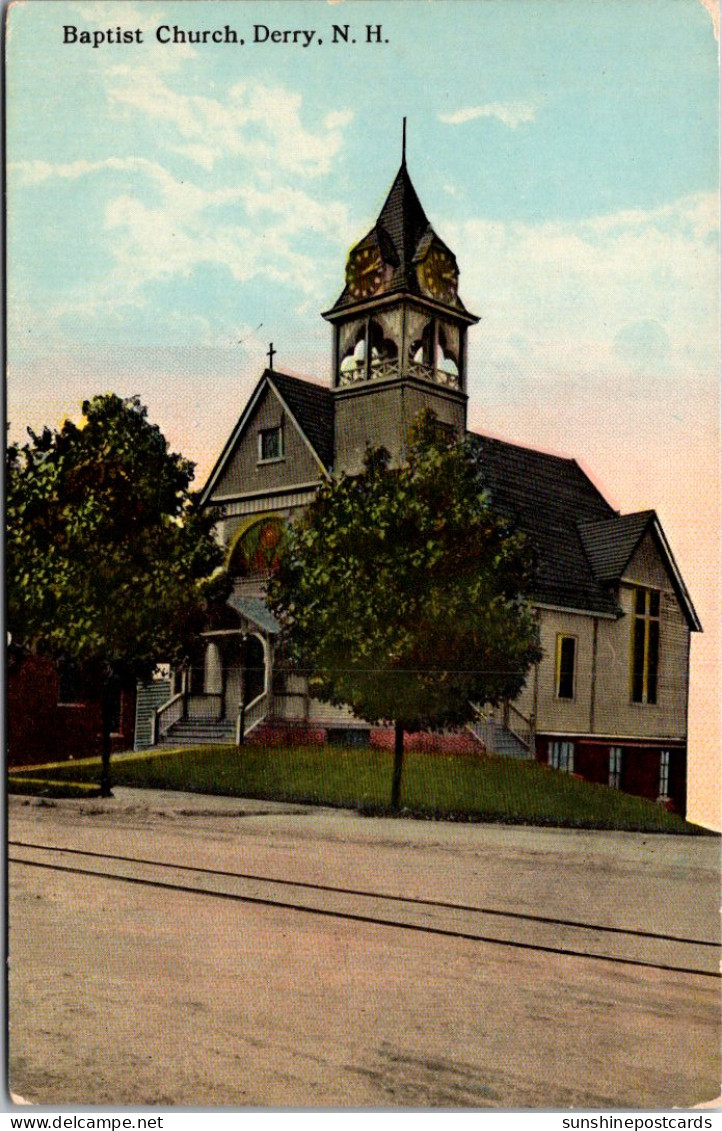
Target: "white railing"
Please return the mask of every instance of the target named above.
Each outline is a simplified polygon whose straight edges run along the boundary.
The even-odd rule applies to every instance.
[[[156,745],[161,737],[165,735],[172,725],[184,717],[185,711],[184,694],[180,691],[156,709],[152,718],[151,737],[151,744]]]
[[[268,694],[265,690],[248,704],[243,712],[242,704],[239,709],[236,721],[236,744],[241,745],[241,728],[243,724],[244,738],[264,720],[267,713]]]
[[[359,363],[354,368],[341,369],[339,375],[339,386],[346,386],[364,382],[367,380],[376,381],[393,379],[402,375],[401,365],[398,359],[383,359],[370,362],[367,375],[365,363]],[[411,361],[405,371],[408,376],[418,377],[422,379],[448,388],[459,389],[460,383],[458,375],[429,365],[425,363]]]
[[[477,717],[467,726],[488,751],[495,751],[498,739],[497,728],[505,728],[526,749],[533,755],[536,729],[534,715],[526,716],[511,703],[506,700],[501,707],[493,707],[488,704],[481,706],[472,702]]]
[[[344,386],[361,382],[366,381],[366,368],[364,362],[353,368],[341,369],[339,377],[339,385]]]
[[[390,360],[386,359],[371,362],[369,375],[371,380],[377,380],[392,379],[400,375],[400,367],[397,359]]]
[[[509,732],[515,736],[522,745],[532,752],[535,738],[535,724],[534,715],[527,717],[511,703],[507,701],[504,707],[504,724]]]
[[[411,362],[408,367],[408,374],[411,376],[417,376],[423,379],[449,388],[456,389],[460,388],[458,375],[453,374],[421,362]]]

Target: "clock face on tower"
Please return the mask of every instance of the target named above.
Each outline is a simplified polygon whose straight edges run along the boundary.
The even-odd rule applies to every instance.
[[[377,248],[367,247],[351,254],[348,261],[346,271],[346,279],[349,290],[353,298],[361,300],[369,297],[379,289],[383,276],[383,260]]]
[[[431,249],[418,268],[419,281],[423,290],[429,297],[443,301],[450,302],[455,298],[458,280],[458,272],[454,259],[445,251],[439,247]]]

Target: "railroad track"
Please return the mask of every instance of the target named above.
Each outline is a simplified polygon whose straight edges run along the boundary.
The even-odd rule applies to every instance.
[[[9,840],[9,863],[18,865],[135,884],[155,888],[359,922],[364,922],[399,930],[421,932],[486,943],[710,978],[722,978],[719,962],[720,943],[693,937],[537,915],[511,910],[404,896],[325,884],[221,870],[139,857]]]

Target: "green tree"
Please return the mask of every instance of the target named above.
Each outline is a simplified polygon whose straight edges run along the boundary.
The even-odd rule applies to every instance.
[[[309,675],[311,691],[332,703],[349,705],[360,718],[395,725],[395,743],[392,807],[399,807],[404,732],[460,725],[473,718],[472,702],[496,703],[519,694],[530,666],[541,657],[536,620],[525,599],[533,577],[533,556],[523,534],[493,510],[483,486],[476,451],[468,439],[451,442],[440,438],[432,415],[421,418],[411,435],[406,465],[391,470],[385,450],[367,450],[363,473],[354,477],[344,476],[324,484],[301,522],[290,529],[288,549],[269,585],[269,601],[283,627],[285,645],[295,666]]]
[[[83,675],[88,694],[103,701],[103,751],[102,792],[110,791],[110,700],[118,685],[128,687],[150,676],[159,659],[180,662],[201,626],[209,602],[225,596],[225,578],[217,571],[222,553],[211,535],[211,519],[201,512],[189,488],[195,471],[192,463],[171,451],[159,428],[148,422],[146,409],[136,397],[124,399],[110,393],[83,403],[81,425],[67,421],[58,431],[46,428],[23,445],[11,444],[6,451],[6,548],[7,626],[14,644],[57,661],[72,662]]]

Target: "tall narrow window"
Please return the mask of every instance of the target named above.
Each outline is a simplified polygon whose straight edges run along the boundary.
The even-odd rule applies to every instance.
[[[556,696],[561,699],[573,699],[575,688],[575,667],[576,637],[562,634],[557,634],[556,642],[555,687]]]
[[[548,764],[555,768],[568,773],[574,773],[574,743],[570,742],[550,742],[548,749]]]
[[[659,796],[666,799],[669,795],[669,782],[670,752],[667,750],[661,750],[660,755],[659,782]]]
[[[611,747],[609,753],[609,769],[608,784],[610,788],[620,789],[622,766],[622,749],[618,747]]]
[[[643,588],[635,588],[632,595],[633,605],[632,632],[631,697],[633,702],[652,704],[657,703],[660,629],[660,591]]]

